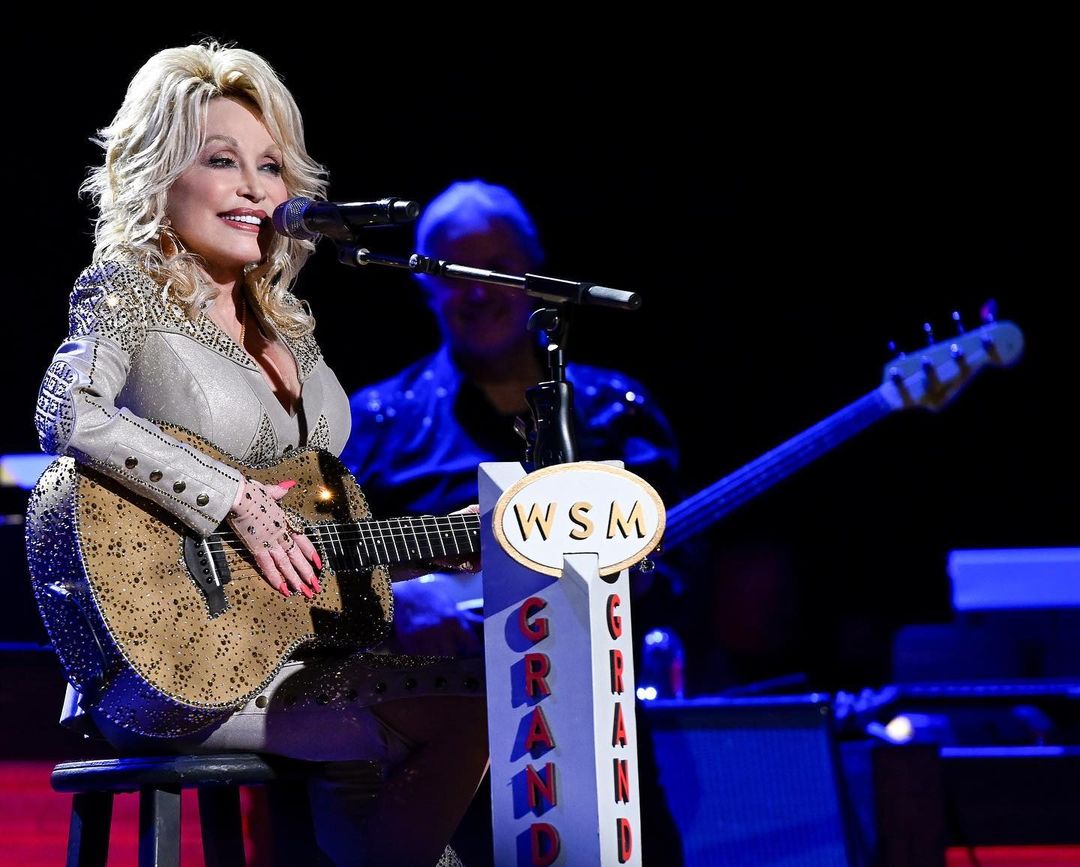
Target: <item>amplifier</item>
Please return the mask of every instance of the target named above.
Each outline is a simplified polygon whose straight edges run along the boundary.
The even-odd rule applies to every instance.
[[[641,703],[638,711],[648,715],[660,777],[670,810],[681,833],[686,867],[706,865],[812,867],[847,867],[864,863],[859,854],[856,814],[843,771],[828,697],[814,694],[806,696],[730,699],[716,697]]]

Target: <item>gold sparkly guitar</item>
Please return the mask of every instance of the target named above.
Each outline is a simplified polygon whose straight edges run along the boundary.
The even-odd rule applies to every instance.
[[[299,481],[279,502],[317,547],[325,569],[320,574],[321,592],[309,600],[297,592],[288,598],[268,587],[243,544],[228,530],[199,539],[177,518],[105,475],[63,456],[50,464],[32,490],[27,511],[26,545],[33,589],[46,630],[72,684],[113,721],[133,731],[160,736],[185,734],[219,719],[257,694],[296,650],[305,647],[371,648],[388,634],[394,612],[387,566],[479,551],[479,518],[475,513],[372,520],[363,492],[341,462],[323,449],[302,449],[271,465],[248,466],[187,431],[162,424],[169,433],[266,484],[287,478]]]

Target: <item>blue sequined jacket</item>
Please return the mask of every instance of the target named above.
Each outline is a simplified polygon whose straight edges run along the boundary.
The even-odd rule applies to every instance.
[[[499,415],[476,386],[466,379],[445,346],[384,381],[351,394],[352,434],[340,458],[355,476],[377,515],[444,513],[477,501],[477,469],[480,462],[522,460],[525,443],[513,431],[513,419]],[[640,383],[620,372],[570,362],[565,373],[573,388],[575,427],[579,456],[583,460],[618,459],[655,486],[662,496],[671,495],[678,457],[675,439],[666,417]]]

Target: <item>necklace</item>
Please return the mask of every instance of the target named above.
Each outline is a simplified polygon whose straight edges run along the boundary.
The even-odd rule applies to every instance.
[[[247,311],[247,303],[245,299],[242,303],[240,318],[240,333],[239,344],[242,349],[245,349],[245,340]]]

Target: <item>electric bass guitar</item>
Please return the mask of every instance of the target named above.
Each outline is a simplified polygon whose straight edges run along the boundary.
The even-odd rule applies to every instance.
[[[986,323],[977,329],[911,353],[900,355],[886,364],[881,385],[815,425],[666,510],[666,528],[657,557],[708,529],[724,517],[894,411],[919,408],[936,411],[945,407],[980,370],[989,366],[1010,366],[1020,358],[1023,348],[1023,334],[1015,324],[1006,321]],[[463,611],[479,611],[483,607],[481,574],[437,573],[432,577]]]
[[[667,510],[667,521],[662,547],[668,551],[701,532],[747,502],[893,412],[915,408],[939,411],[985,366],[1009,366],[1018,360],[1023,350],[1023,336],[1018,326],[1006,321],[987,323],[978,329],[908,354],[901,355],[885,365],[882,385],[813,426]]]

